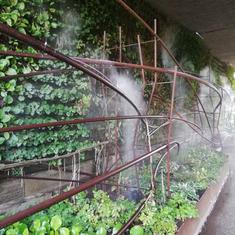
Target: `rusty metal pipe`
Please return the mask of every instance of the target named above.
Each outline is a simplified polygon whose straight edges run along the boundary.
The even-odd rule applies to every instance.
[[[100,176],[98,176],[81,185],[66,192],[61,193],[61,194],[54,197],[46,200],[32,207],[17,213],[6,218],[0,221],[0,228],[3,228],[23,219],[47,208],[79,193],[90,188],[99,183],[135,165],[144,160],[149,158],[150,156],[163,150],[168,146],[166,144],[148,153],[143,155],[117,168]],[[169,144],[171,145],[176,143],[177,142],[173,142]]]
[[[91,118],[77,119],[61,121],[58,121],[46,123],[33,124],[25,125],[19,125],[17,126],[0,128],[0,133],[8,132],[12,132],[12,131],[16,132],[19,131],[35,129],[47,127],[54,127],[58,126],[71,125],[85,123],[90,123],[108,121],[118,120],[137,119],[151,118],[154,119],[167,119],[167,116],[149,115],[142,115],[138,116],[132,115],[133,116],[128,116],[100,117]],[[195,124],[191,122],[181,118],[173,117],[174,120],[177,120],[192,124],[193,125],[199,129],[201,128]]]
[[[146,203],[151,197],[152,193],[151,192],[153,191],[151,191],[146,198],[141,204],[135,212],[131,217],[122,227],[117,233],[117,235],[120,235],[124,233],[131,225],[139,215],[144,208]],[[161,163],[166,155],[167,154],[163,154],[159,160],[156,168],[155,169],[154,176],[156,177],[159,167]],[[178,148],[178,152],[179,150],[179,144],[177,143],[170,148],[171,149],[175,148],[176,145]]]
[[[137,107],[125,94],[106,79],[103,78],[106,76],[100,76],[101,72],[92,70],[93,67],[90,66],[82,61],[77,59],[76,61],[73,59],[57,51],[46,45],[42,42],[28,35],[23,34],[12,28],[7,25],[0,23],[0,32],[1,32],[5,34],[31,46],[35,48],[45,52],[50,55],[82,71],[97,80],[104,84],[116,92],[120,95],[131,104],[131,105],[140,116],[141,114]],[[142,120],[143,122],[144,124],[144,120]]]
[[[139,21],[153,36],[157,38],[162,46],[163,47],[174,62],[179,68],[183,73],[184,71],[182,67],[178,61],[176,59],[173,54],[169,49],[167,46],[155,31],[145,22],[143,18],[138,15],[135,11],[122,0],[116,0],[122,7]],[[208,119],[203,105],[193,86],[192,85],[189,81],[187,81],[192,89],[199,103],[203,110],[209,127],[212,134],[213,134],[210,123]]]
[[[152,66],[135,64],[122,62],[113,61],[109,60],[97,59],[84,58],[76,57],[68,57],[70,58],[77,61],[78,60],[88,64],[107,65],[118,67],[137,69],[143,69],[149,71],[160,73],[174,74],[174,70],[167,68],[154,67]],[[220,93],[216,87],[211,83],[201,78],[197,77],[193,75],[178,71],[177,72],[177,77],[180,77],[185,79],[194,80],[207,86],[214,90],[218,95],[220,100],[219,105],[221,102],[221,97]],[[43,58],[42,56],[44,56],[44,58],[50,59],[56,59],[55,57],[43,55],[39,54],[27,53],[27,57],[35,58]],[[0,55],[4,53],[4,51],[0,51]]]
[[[168,48],[166,44],[164,42],[159,36],[157,33],[155,33],[153,29],[145,22],[143,18],[139,16],[136,12],[123,1],[121,0],[116,0],[124,9],[137,19],[138,19],[141,24],[155,37],[157,38],[159,42],[162,46],[167,52],[178,67],[183,71],[182,67],[176,59],[173,54]]]
[[[117,235],[122,235],[131,225],[139,215],[144,208],[146,203],[150,198],[152,194],[150,193],[149,193],[145,200],[144,200],[135,212],[131,217],[122,227],[116,234]]]
[[[1,180],[4,179],[18,179],[33,180],[46,181],[63,182],[81,183],[85,183],[88,181],[82,180],[76,180],[60,178],[51,178],[43,177],[25,176],[17,176],[8,175],[4,176],[1,176]],[[125,188],[138,188],[138,186],[132,185],[121,184],[117,184],[113,182],[109,182],[105,183],[101,182],[103,183],[98,183],[102,185],[103,185],[124,187]],[[140,188],[143,190],[147,190],[147,188]]]

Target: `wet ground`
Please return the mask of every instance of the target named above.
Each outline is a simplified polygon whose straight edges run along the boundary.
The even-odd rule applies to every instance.
[[[229,155],[230,159],[229,160],[230,164],[231,174],[223,190],[220,195],[218,200],[202,231],[199,235],[235,235],[235,143],[233,147],[232,145],[225,147],[227,148],[223,151]]]

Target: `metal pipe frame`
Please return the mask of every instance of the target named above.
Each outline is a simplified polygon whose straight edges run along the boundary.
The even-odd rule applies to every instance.
[[[147,159],[154,154],[155,154],[167,148],[168,144],[165,144],[158,148],[131,161],[115,169],[100,176],[95,177],[87,182],[66,192],[61,193],[61,194],[54,197],[46,200],[36,205],[17,213],[6,218],[0,221],[0,229],[10,225],[25,218],[45,209],[49,208],[49,207],[75,195],[92,187],[111,177],[116,175],[125,170]],[[170,143],[170,145],[174,145],[178,142],[173,141],[175,142]]]
[[[170,117],[149,115],[142,115],[138,108],[133,101],[114,85],[111,82],[103,73],[94,67],[95,65],[133,69],[140,69],[143,74],[145,70],[153,72],[156,77],[158,73],[165,73],[173,75],[175,80],[176,77],[185,79],[189,83],[195,94],[206,118],[209,127],[212,133],[212,129],[204,107],[196,92],[189,81],[196,81],[207,86],[212,89],[218,94],[219,100],[218,104],[214,107],[214,114],[221,105],[222,103],[222,97],[219,91],[213,84],[193,75],[185,73],[181,66],[166,45],[158,35],[156,31],[151,28],[143,19],[122,0],[115,0],[121,5],[132,15],[140,21],[144,26],[154,37],[155,46],[157,42],[159,42],[182,72],[166,68],[158,68],[155,61],[154,67],[145,65],[144,66],[143,61],[140,65],[127,63],[105,60],[90,59],[66,56],[41,42],[28,35],[23,34],[15,30],[4,24],[0,23],[0,32],[5,34],[31,46],[49,55],[12,52],[0,52],[1,55],[9,53],[15,56],[30,57],[37,59],[48,59],[52,60],[56,59],[84,72],[86,74],[99,81],[120,95],[134,108],[138,115],[128,116],[102,117],[79,119],[27,125],[0,128],[0,133],[12,131],[17,131],[28,130],[53,126],[59,126],[76,124],[80,123],[99,122],[116,120],[139,119],[145,124],[145,119],[149,118],[168,119],[167,124],[160,126],[172,125],[172,120],[178,120],[186,123],[197,133],[195,127],[201,131],[200,127],[194,123],[184,119],[181,117],[177,118],[173,116],[173,110],[174,96],[172,99],[170,107]],[[169,129],[168,136],[168,143],[148,153],[136,158],[131,161],[92,179],[68,191],[40,203],[34,206],[6,218],[0,221],[0,228],[2,228],[38,212],[79,193],[101,183],[111,177],[116,175],[125,170],[147,159],[152,157],[152,155],[166,149],[169,155],[170,146],[177,144],[177,142],[171,142],[170,133],[171,133]],[[26,77],[24,78],[45,74],[56,74],[75,70],[73,69],[55,70],[41,71],[34,72],[27,74],[19,74],[14,76],[14,78],[20,77]],[[128,221],[129,225],[133,222],[143,208],[142,205],[137,211]],[[8,80],[13,78],[12,76],[7,76],[2,78],[3,79]],[[123,233],[127,228],[125,226]],[[139,45],[141,43],[139,39]],[[221,107],[219,111],[221,113]],[[162,158],[166,155],[165,153]]]
[[[167,167],[167,184],[168,196],[170,196],[170,148],[169,143],[171,142],[172,136],[172,122],[174,107],[175,92],[176,86],[176,82],[177,74],[176,76],[177,68],[178,67],[175,67],[175,71],[173,79],[172,90],[171,104],[170,104],[169,121],[168,129],[167,140],[168,145],[167,146],[167,153],[166,157]]]
[[[116,92],[120,95],[129,103],[130,103],[137,113],[139,115],[141,114],[136,105],[120,90],[110,82],[108,80],[102,73],[97,70],[94,70],[94,68],[80,60],[79,59],[75,60],[61,53],[46,45],[42,42],[28,35],[23,34],[12,28],[7,25],[0,23],[0,32],[1,32],[20,41],[29,45],[38,50],[43,51],[61,61],[73,66],[73,67],[82,71],[88,75],[99,81]]]
[[[34,124],[24,125],[20,125],[9,127],[0,128],[0,133],[9,132],[16,132],[20,131],[36,129],[40,128],[51,127],[61,126],[78,124],[87,123],[91,123],[108,121],[121,120],[141,119],[147,119],[145,118],[154,119],[165,119],[169,118],[167,116],[159,115],[138,115],[140,116],[132,115],[126,115],[128,116],[123,116],[103,117],[85,118],[79,119],[75,119],[62,121],[58,121],[45,123]],[[182,118],[172,117],[172,119],[182,121],[186,123],[188,123],[194,126],[200,130],[199,126],[192,122]]]
[[[123,67],[135,69],[139,69],[144,70],[151,71],[155,73],[163,73],[174,74],[174,70],[163,68],[159,68],[143,65],[132,64],[106,60],[88,59],[72,57],[68,57],[70,58],[81,61],[88,64],[104,64],[112,66]],[[194,75],[187,74],[183,72],[177,72],[177,77],[181,77],[188,80],[194,80],[207,86],[212,89],[218,94],[219,100],[218,104],[217,104],[214,109],[214,113],[222,104],[222,98],[220,93],[216,87],[212,84],[198,77],[192,76]],[[204,107],[201,102],[199,98],[198,100],[199,102],[207,121],[211,133],[213,133],[207,114]],[[27,53],[26,56],[29,57],[35,57],[40,59],[45,57],[42,56],[44,55],[36,54],[31,54]],[[48,56],[45,58],[49,59],[53,59],[53,57],[48,57]],[[26,55],[22,54],[20,55],[24,56]],[[108,78],[105,79],[108,80]],[[124,95],[125,97],[124,93],[122,96]],[[18,75],[13,75],[16,76]]]
[[[174,69],[155,67],[146,65],[142,65],[129,63],[113,61],[109,60],[97,59],[84,58],[76,57],[67,57],[69,58],[77,61],[78,60],[83,62],[87,64],[98,65],[108,65],[112,67],[120,67],[130,69],[142,69],[156,73],[164,73],[174,75]],[[218,89],[211,83],[199,77],[189,74],[183,72],[177,71],[177,77],[187,79],[192,81],[196,81],[207,86],[212,89],[217,93],[219,98],[219,103],[216,105],[218,106],[221,104],[222,100],[221,95]],[[34,58],[43,59],[48,59],[52,60],[56,59],[56,58],[52,56],[48,56],[40,54],[26,53],[19,53],[18,51],[17,56]],[[20,77],[22,77],[28,74],[21,74]],[[5,53],[3,52],[5,51],[0,51],[0,55]],[[11,55],[15,55],[12,52],[8,54]],[[15,79],[17,75],[13,75]],[[4,80],[4,77],[0,78]],[[1,27],[0,30],[1,32]]]
[[[144,209],[145,205],[151,197],[154,192],[151,190],[152,188],[151,186],[150,192],[147,196],[146,198],[141,204],[135,212],[131,217],[122,227],[117,233],[117,235],[120,235],[124,233],[131,225],[139,215],[143,209]],[[166,153],[162,155],[160,159],[159,159],[156,167],[154,171],[154,178],[156,178],[159,168],[162,162],[166,156],[167,155],[167,151]],[[177,150],[179,153],[179,144],[177,143],[171,147],[170,150],[174,149],[177,145]]]
[[[159,40],[159,42],[161,45],[163,47],[174,62],[177,67],[183,72],[184,72],[183,68],[182,67],[178,61],[176,59],[171,51],[164,42],[154,30],[149,26],[145,20],[141,17],[129,6],[122,0],[116,0],[129,14],[133,16],[149,31],[153,36]],[[204,112],[206,119],[212,135],[213,135],[213,131],[212,129],[203,105],[200,99],[190,81],[187,81],[195,95],[196,96],[199,103]],[[216,106],[215,111],[217,107],[218,106]],[[218,105],[219,107],[219,104]]]

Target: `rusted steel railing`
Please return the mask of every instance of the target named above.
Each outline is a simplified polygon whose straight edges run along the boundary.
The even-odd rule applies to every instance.
[[[0,221],[0,228],[3,228],[14,223],[34,214],[38,212],[48,208],[55,204],[56,204],[81,192],[86,190],[105,180],[106,180],[115,175],[147,159],[154,154],[155,154],[165,149],[166,149],[167,145],[164,145],[154,150],[153,151],[143,155],[115,169],[100,176],[95,177],[87,182],[82,184],[81,185],[66,192],[61,193],[61,194],[54,197],[46,200],[36,205],[17,213],[6,218]],[[174,145],[178,142],[173,142],[169,145]]]

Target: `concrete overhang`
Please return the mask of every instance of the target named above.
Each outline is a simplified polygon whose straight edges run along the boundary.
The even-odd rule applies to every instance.
[[[152,6],[158,9],[166,15],[170,17],[194,32],[198,32],[203,38],[208,48],[210,48],[213,54],[221,60],[227,63],[229,63],[235,66],[235,0],[147,0]]]

